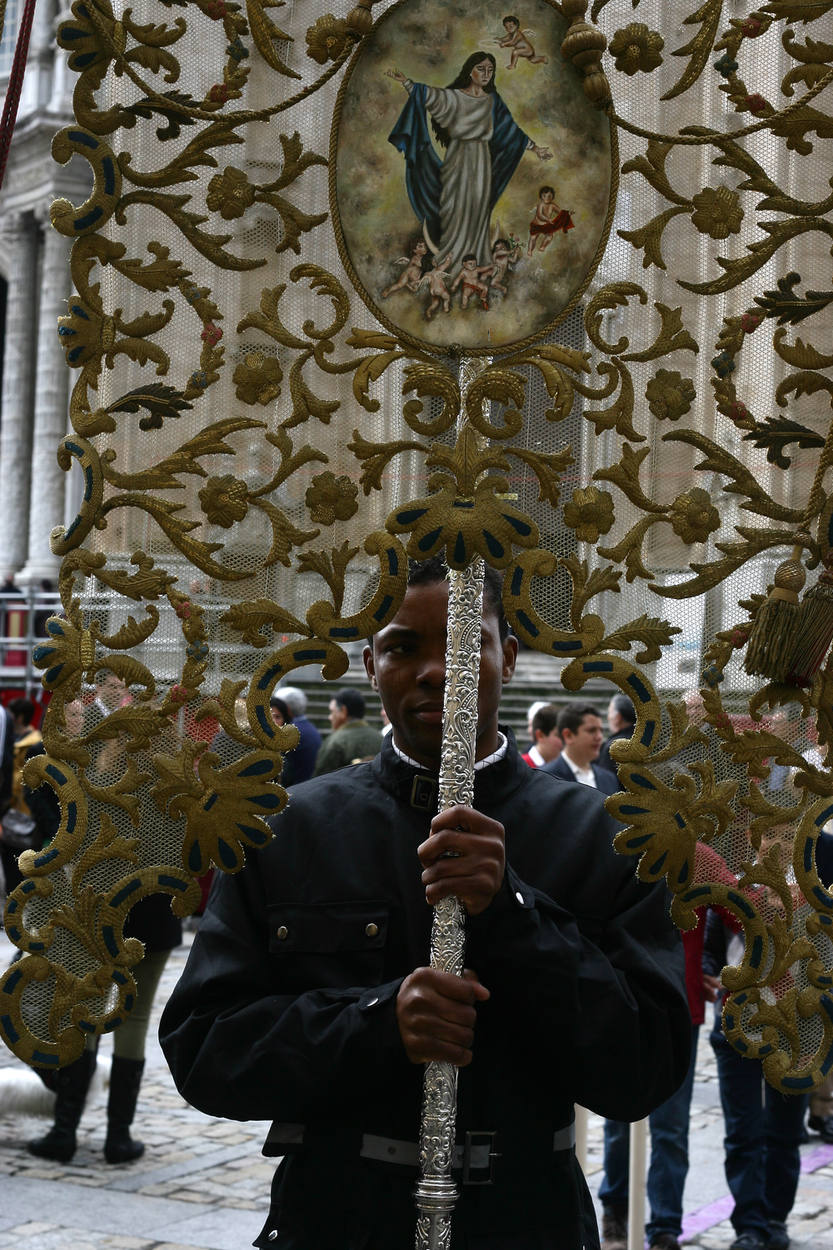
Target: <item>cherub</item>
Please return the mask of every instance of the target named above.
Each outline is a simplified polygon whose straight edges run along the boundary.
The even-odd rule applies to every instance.
[[[446,287],[447,273],[451,260],[452,255],[449,251],[444,257],[435,256],[433,269],[424,274],[419,285],[427,284],[431,299],[425,310],[425,319],[430,321],[442,305],[443,311],[447,313],[451,311],[451,297]]]
[[[565,234],[575,226],[570,211],[559,207],[554,200],[555,191],[553,187],[544,185],[540,188],[538,202],[529,229],[528,255],[531,255],[538,245],[541,252],[547,249],[557,231]]]
[[[527,30],[521,30],[519,17],[512,15],[508,15],[503,18],[502,23],[506,32],[505,37],[495,39],[499,46],[511,49],[510,60],[506,68],[511,69],[515,68],[519,59],[526,59],[532,64],[548,64],[549,57],[535,54],[535,50],[528,37],[534,32]]]
[[[492,274],[489,285],[491,289],[498,290],[504,295],[508,293],[505,285],[505,281],[509,267],[520,259],[521,251],[521,245],[518,240],[499,237],[492,246]]]
[[[456,276],[452,285],[452,293],[462,284],[461,308],[466,309],[473,293],[478,294],[482,308],[488,311],[489,307],[488,299],[489,289],[483,278],[489,275],[493,272],[494,265],[478,266],[477,257],[474,253],[467,253],[462,259],[460,271]]]
[[[422,277],[422,263],[428,249],[424,240],[420,238],[413,243],[410,257],[401,256],[394,263],[398,265],[403,263],[406,267],[401,275],[381,292],[381,298],[387,298],[395,292],[406,288],[412,292],[416,292]]]

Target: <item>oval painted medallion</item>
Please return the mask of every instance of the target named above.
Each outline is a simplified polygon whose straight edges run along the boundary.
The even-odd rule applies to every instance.
[[[561,56],[567,22],[547,0],[526,0],[516,16],[484,0],[403,0],[382,16],[355,54],[339,95],[331,142],[331,203],[341,257],[355,286],[375,316],[389,329],[436,352],[455,344],[469,352],[501,352],[548,332],[578,300],[601,258],[610,221],[612,151],[609,119],[586,99],[579,71]]]

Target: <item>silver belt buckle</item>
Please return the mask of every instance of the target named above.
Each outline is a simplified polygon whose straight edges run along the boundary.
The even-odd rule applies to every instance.
[[[466,1131],[463,1149],[463,1160],[462,1181],[463,1185],[494,1185],[494,1161],[502,1156],[494,1150],[495,1140],[497,1135],[496,1131]],[[481,1157],[476,1162],[472,1161],[475,1151]],[[472,1175],[477,1172],[481,1175]]]

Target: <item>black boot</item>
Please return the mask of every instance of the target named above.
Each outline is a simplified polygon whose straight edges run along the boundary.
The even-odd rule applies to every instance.
[[[89,1086],[96,1064],[96,1052],[86,1049],[78,1059],[66,1067],[58,1070],[55,1079],[56,1100],[53,1126],[45,1136],[26,1143],[28,1151],[36,1156],[67,1163],[74,1155],[76,1148],[76,1130],[82,1114]]]
[[[104,1149],[105,1159],[110,1165],[134,1161],[144,1153],[144,1144],[131,1138],[129,1131],[133,1118],[145,1064],[143,1060],[135,1060],[114,1056],[112,1061],[108,1105],[108,1126]]]

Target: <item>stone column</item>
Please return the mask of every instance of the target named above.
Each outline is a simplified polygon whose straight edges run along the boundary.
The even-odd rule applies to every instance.
[[[64,499],[67,475],[57,464],[56,450],[67,429],[69,372],[57,334],[58,317],[66,314],[70,283],[68,258],[70,241],[53,229],[47,217],[44,225],[37,336],[34,424],[32,443],[32,489],[30,498],[27,563],[20,576],[22,582],[35,583],[46,577],[55,580],[61,560],[51,552],[49,541],[51,530],[64,522]]]
[[[58,49],[55,41],[58,28],[61,23],[71,18],[71,0],[58,0],[53,19],[50,25],[48,36],[48,44],[51,51],[51,92],[48,104],[48,112],[59,115],[72,114],[72,95],[77,76],[68,68],[66,55]]]
[[[36,309],[37,237],[31,215],[19,213],[6,220],[0,240],[0,246],[10,260],[5,271],[8,282],[0,423],[0,573],[19,570],[27,558],[34,384],[36,345]]]
[[[57,7],[56,0],[39,0],[34,13],[29,49],[18,114],[18,118],[22,119],[48,106],[52,90],[52,65],[57,58],[54,43],[54,26]],[[19,3],[18,12],[22,15],[23,4]]]

